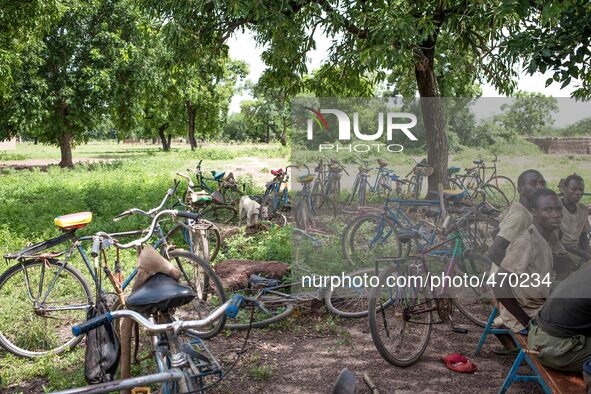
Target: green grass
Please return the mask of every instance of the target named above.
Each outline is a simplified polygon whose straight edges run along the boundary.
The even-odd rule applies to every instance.
[[[92,234],[98,231],[114,232],[145,227],[148,223],[140,218],[128,218],[116,223],[111,220],[113,216],[131,207],[148,209],[158,204],[171,184],[176,172],[194,167],[198,160],[203,159],[203,170],[220,170],[240,166],[245,159],[254,157],[284,159],[286,164],[290,154],[289,149],[274,145],[226,145],[206,146],[195,151],[185,148],[174,148],[170,153],[162,152],[158,146],[132,145],[109,143],[90,143],[76,148],[73,157],[113,159],[111,163],[78,165],[72,170],[50,167],[47,172],[37,170],[27,171],[4,170],[0,175],[0,255],[18,250],[28,244],[59,235],[59,231],[53,226],[53,218],[58,215],[81,211],[92,211],[95,219],[79,234]],[[34,360],[22,360],[0,352],[2,387],[15,392],[20,384],[38,378],[47,385],[38,390],[55,390],[83,384],[83,350],[79,349],[71,353]],[[587,156],[559,155],[542,155],[526,143],[500,149],[498,168],[500,174],[516,179],[520,172],[529,168],[540,169],[551,187],[556,187],[559,179],[574,172],[584,175],[591,173],[591,162]],[[218,258],[291,261],[290,229],[273,229],[269,232],[249,237],[242,232],[229,240]],[[321,247],[304,242],[302,248],[303,262],[314,269],[319,268],[326,270],[325,274],[342,270],[339,239],[322,239],[327,242]],[[0,160],[59,158],[59,150],[54,147],[19,143],[16,152],[0,153]],[[474,159],[493,160],[492,152],[466,149],[461,152],[450,156],[450,164],[470,168]],[[386,159],[399,174],[405,175],[413,165],[408,156],[392,154]],[[251,371],[250,378],[263,380],[273,375],[273,367],[262,365]],[[130,272],[135,265],[135,256],[130,252],[123,254],[124,272]],[[319,333],[335,332],[336,320],[327,320],[316,328]],[[254,183],[254,175],[238,179],[246,184],[248,191],[261,191]],[[349,346],[350,340],[346,333],[338,331],[338,346]],[[332,229],[341,229],[344,223],[337,221],[330,224]],[[83,270],[84,266],[77,260],[74,265]],[[342,161],[352,163],[352,157]],[[264,178],[270,178],[265,174],[258,174]],[[2,271],[10,265],[3,264]]]

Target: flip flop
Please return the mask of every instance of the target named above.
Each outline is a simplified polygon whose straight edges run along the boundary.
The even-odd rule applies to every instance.
[[[441,359],[446,364],[447,368],[453,371],[460,373],[472,373],[476,371],[476,365],[472,363],[469,359],[462,355],[458,353],[450,354]]]

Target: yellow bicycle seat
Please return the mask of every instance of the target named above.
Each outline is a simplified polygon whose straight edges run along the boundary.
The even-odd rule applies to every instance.
[[[314,175],[302,175],[304,176],[299,176],[297,177],[297,181],[301,183],[309,183],[313,181],[314,179]]]
[[[54,219],[54,224],[59,227],[66,230],[80,228],[84,227],[92,221],[92,212],[80,212],[78,213],[68,214],[59,216]]]

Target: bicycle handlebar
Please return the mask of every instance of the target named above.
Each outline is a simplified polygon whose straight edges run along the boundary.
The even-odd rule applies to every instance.
[[[116,222],[123,218],[129,216],[133,214],[140,214],[144,216],[152,217],[164,207],[166,203],[175,193],[178,188],[180,181],[174,180],[174,187],[168,189],[166,194],[158,207],[153,208],[146,212],[138,208],[131,208],[117,215],[112,220]]]
[[[165,215],[178,216],[196,220],[199,219],[199,215],[193,213],[175,210],[162,210],[154,216],[150,226],[148,227],[147,234],[143,237],[125,244],[121,244],[116,241],[110,234],[103,232],[98,232],[93,239],[96,238],[109,239],[113,245],[120,249],[128,249],[134,247],[140,246],[146,242],[153,234],[160,219]],[[94,251],[94,244],[93,249]],[[97,251],[98,254],[98,248]]]
[[[156,333],[161,332],[172,331],[177,332],[189,329],[197,329],[208,325],[218,319],[224,314],[230,318],[236,317],[241,307],[248,303],[256,307],[265,313],[270,313],[261,301],[236,294],[232,298],[210,313],[206,318],[198,320],[174,321],[169,323],[161,324],[153,323],[137,312],[130,310],[120,310],[109,312],[91,319],[81,324],[72,327],[72,332],[74,336],[79,336],[108,323],[115,319],[126,317],[130,318],[142,326],[148,331]]]

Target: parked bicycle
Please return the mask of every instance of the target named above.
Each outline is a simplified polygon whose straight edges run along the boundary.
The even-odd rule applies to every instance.
[[[3,256],[7,260],[17,260],[16,264],[6,270],[0,277],[0,346],[17,356],[34,357],[60,352],[73,348],[81,340],[68,334],[67,327],[85,320],[87,311],[93,303],[93,293],[87,280],[72,263],[75,252],[79,254],[94,283],[103,283],[99,276],[104,274],[113,285],[115,298],[123,303],[123,293],[137,273],[137,267],[123,280],[121,262],[118,254],[114,261],[114,267],[109,267],[106,259],[92,263],[82,245],[91,241],[96,245],[96,239],[102,237],[106,245],[112,240],[124,237],[143,235],[142,238],[123,244],[113,241],[118,250],[134,248],[138,251],[154,234],[157,239],[154,244],[154,248],[161,251],[164,256],[178,267],[182,274],[181,281],[193,289],[200,297],[181,313],[198,315],[225,301],[225,295],[221,282],[208,263],[193,253],[175,247],[170,241],[178,231],[190,227],[183,221],[175,220],[170,231],[165,232],[160,222],[167,217],[199,220],[199,214],[173,210],[162,210],[155,214],[148,229],[109,234],[103,232],[95,236],[77,236],[76,232],[92,221],[92,213],[86,212],[58,217],[55,222],[64,234],[59,236],[27,247],[18,252]],[[225,323],[221,320],[206,331],[194,334],[203,338],[212,337],[220,331]],[[102,288],[101,295],[108,293]],[[58,251],[51,250],[61,245]]]
[[[336,288],[330,288],[318,287],[314,290],[301,290],[301,282],[292,282],[288,281],[284,283],[279,280],[267,278],[252,274],[249,279],[248,287],[240,291],[250,298],[258,300],[265,305],[268,311],[255,314],[253,322],[247,321],[247,316],[242,316],[243,322],[227,322],[226,328],[237,330],[244,330],[250,328],[262,328],[280,321],[290,316],[299,305],[303,305],[315,300],[324,300],[326,306],[329,311],[337,316],[349,318],[358,318],[367,316],[368,289],[362,286],[343,286]],[[311,269],[295,261],[292,265],[292,272],[301,275],[316,276]],[[368,268],[344,274],[352,278],[354,284],[353,278],[361,278],[372,273],[374,268]]]
[[[381,159],[377,159],[378,166],[376,175],[372,183],[369,181],[371,169],[369,166],[369,161],[359,161],[358,173],[353,184],[352,191],[346,201],[347,206],[351,204],[356,200],[358,208],[366,205],[366,195],[368,192],[377,194],[382,199],[395,193],[396,196],[402,196],[402,189],[408,182],[398,177],[393,170],[387,168],[388,163]]]
[[[306,165],[301,165],[307,170],[307,174],[303,175],[297,177],[297,181],[302,185],[302,189],[297,196],[297,203],[294,212],[295,223],[298,228],[305,231],[309,231],[313,230],[318,231],[327,225],[336,215],[336,205],[334,201],[325,194],[313,192],[310,186],[314,179],[314,176]]]
[[[341,243],[342,253],[352,266],[357,266],[365,261],[386,256],[392,256],[399,257],[409,255],[413,244],[417,249],[422,249],[437,242],[438,231],[436,226],[441,225],[441,212],[439,200],[420,200],[386,199],[383,209],[379,214],[368,213],[360,216],[346,227],[341,236]],[[485,252],[492,243],[493,235],[498,228],[498,221],[489,215],[489,211],[485,205],[474,207],[464,207],[458,208],[454,221],[463,231],[466,242],[474,252],[481,253]],[[402,228],[415,227],[420,224],[419,238],[411,243],[403,244],[396,239],[396,232]],[[442,251],[433,251],[437,254]]]
[[[201,190],[197,191],[195,184],[189,175],[177,171],[177,175],[187,180],[187,187],[183,194],[182,198],[178,203],[182,206],[191,211],[199,213],[201,218],[217,224],[229,224],[238,222],[238,212],[234,204],[229,204],[224,202],[224,198],[218,193],[214,192],[213,194],[207,190]]]
[[[198,163],[194,172],[189,169],[187,170],[194,174],[196,178],[198,187],[202,190],[204,190],[211,194],[222,203],[230,205],[236,205],[244,193],[240,191],[237,183],[232,173],[227,176],[225,171],[218,171],[212,170],[211,172],[212,178],[209,178],[204,175],[201,167],[202,161],[201,159]],[[211,188],[206,181],[214,182],[218,185],[216,189]],[[218,192],[221,196],[221,198],[215,196]]]
[[[438,275],[440,272],[433,272],[426,259],[434,250],[452,244],[453,249],[446,266],[441,272],[451,278],[467,274],[479,278],[490,270],[490,264],[476,253],[468,255],[464,250],[463,240],[464,236],[460,230],[455,230],[451,235],[441,242],[419,252],[417,256],[401,258],[386,258],[379,260],[390,264],[379,273],[379,286],[370,290],[368,307],[370,330],[373,342],[381,356],[391,364],[401,367],[407,367],[416,363],[424,352],[430,340],[433,324],[449,323],[453,331],[466,334],[467,329],[457,326],[454,321],[453,313],[456,308],[472,322],[484,328],[491,307],[492,293],[486,285],[475,284],[461,292],[445,281],[435,289],[431,289],[428,283],[429,275]],[[398,239],[403,242],[421,238],[416,230],[398,233]],[[402,279],[421,278],[427,285],[421,285],[419,279],[409,280],[402,286]],[[396,280],[401,280],[398,286]]]
[[[162,394],[175,394],[204,393],[213,386],[219,383],[227,372],[223,370],[219,362],[203,341],[196,339],[187,342],[183,336],[187,331],[203,329],[226,317],[233,318],[243,306],[247,305],[256,307],[264,311],[265,307],[260,302],[236,295],[199,320],[176,320],[170,316],[173,309],[189,303],[195,295],[190,289],[178,283],[173,279],[163,274],[156,274],[150,278],[144,287],[149,290],[133,293],[128,297],[127,304],[130,309],[113,311],[96,317],[83,323],[72,327],[72,332],[79,340],[85,334],[116,319],[127,318],[134,320],[152,336],[153,354],[158,371],[154,373],[90,386],[70,389],[58,392],[61,394],[99,394],[159,384]]]
[[[487,167],[483,160],[477,160],[473,161],[476,167],[466,169],[464,174],[459,174],[460,167],[449,167],[448,172],[450,178],[450,182],[455,188],[466,191],[469,197],[476,201],[487,203],[493,208],[499,210],[505,210],[514,199],[516,189],[512,180],[508,177],[497,175],[496,161],[497,161],[496,156],[492,167]],[[486,173],[487,168],[493,170],[491,175],[487,180]]]

